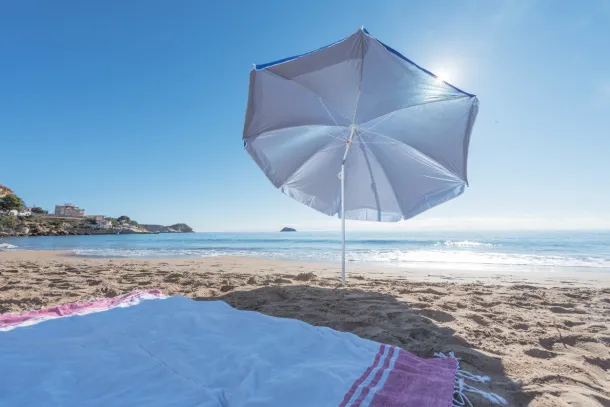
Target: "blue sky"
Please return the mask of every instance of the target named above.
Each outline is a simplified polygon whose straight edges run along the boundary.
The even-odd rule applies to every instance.
[[[241,141],[251,63],[263,63],[315,49],[351,34],[363,24],[375,36],[433,72],[446,72],[451,83],[480,97],[480,110],[471,141],[469,168],[470,188],[460,197],[406,222],[387,226],[365,223],[349,225],[356,229],[585,228],[610,228],[610,4],[606,1],[348,1],[118,1],[73,1],[1,2],[0,15],[0,183],[9,186],[28,203],[51,209],[56,203],[73,202],[85,208],[88,214],[128,215],[144,223],[187,222],[200,231],[243,230],[274,230],[287,224],[310,229],[336,229],[340,223],[294,201],[275,190],[244,150]]]

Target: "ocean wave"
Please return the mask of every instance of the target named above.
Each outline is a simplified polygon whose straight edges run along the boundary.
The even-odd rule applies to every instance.
[[[233,247],[236,245],[260,245],[271,244],[275,245],[288,243],[292,244],[308,246],[315,245],[331,245],[340,244],[341,241],[339,237],[328,239],[302,238],[292,235],[289,237],[265,239],[256,238],[248,239],[217,238],[201,239],[201,242],[208,242],[214,245],[224,244],[228,247]],[[438,242],[436,240],[398,239],[373,239],[349,238],[349,243],[355,245],[370,245],[374,246],[381,245],[433,245]],[[196,249],[208,249],[204,245]]]
[[[105,248],[101,249],[76,249],[72,251],[72,255],[81,257],[126,258],[151,258],[174,257],[201,257],[201,250],[196,250],[180,249],[176,250],[168,249],[139,249],[117,248]]]
[[[379,251],[375,253],[363,254],[359,260],[365,262],[393,263],[399,265],[403,265],[408,263],[458,265],[487,265],[510,266],[551,267],[596,268],[605,268],[610,269],[610,259],[602,257],[580,256],[540,255],[509,253],[436,250],[415,250],[413,251]]]
[[[412,266],[432,268],[436,267],[443,268],[466,267],[471,268],[495,266],[502,267],[556,267],[606,269],[610,270],[610,259],[605,257],[554,255],[544,255],[456,250],[445,250],[439,249],[433,250],[420,249],[416,250],[348,250],[345,257],[350,263],[371,264],[381,264],[407,267]],[[146,249],[106,248],[102,249],[82,249],[74,250],[72,255],[86,257],[127,258],[155,258],[240,256],[302,261],[331,262],[339,262],[341,254],[340,250],[282,250],[226,249],[162,249],[158,250]]]
[[[14,245],[6,243],[0,243],[0,251],[9,250],[17,249],[19,247]]]
[[[465,241],[453,241],[437,242],[435,246],[441,246],[465,248],[474,247],[479,247],[488,248],[495,247],[501,245],[493,245],[495,244],[481,242],[464,240]]]

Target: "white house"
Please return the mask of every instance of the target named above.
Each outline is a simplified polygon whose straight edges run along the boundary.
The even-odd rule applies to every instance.
[[[28,216],[32,215],[31,208],[25,208],[19,211],[19,210],[0,211],[0,214],[3,213],[10,216],[21,217]]]
[[[24,207],[18,214],[18,216],[22,217],[25,216],[31,216],[32,214],[32,208],[28,207]]]
[[[111,229],[112,227],[112,222],[109,220],[104,219],[100,221],[96,221],[96,223],[100,228],[105,229]]]
[[[105,219],[105,217],[100,215],[97,215],[93,216],[89,216],[88,218],[94,220],[94,224],[93,224],[89,226],[98,229],[108,229],[112,228],[112,222],[109,220]]]

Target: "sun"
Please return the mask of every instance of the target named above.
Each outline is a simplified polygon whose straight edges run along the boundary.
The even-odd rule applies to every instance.
[[[444,82],[448,82],[449,78],[449,76],[447,72],[441,71],[436,74],[436,79],[437,79]]]

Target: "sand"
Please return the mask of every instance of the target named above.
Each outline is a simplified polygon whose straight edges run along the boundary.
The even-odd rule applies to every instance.
[[[454,351],[466,370],[491,376],[492,384],[481,386],[502,395],[513,406],[558,407],[565,406],[610,407],[610,281],[607,275],[588,273],[571,274],[481,273],[412,270],[351,268],[348,288],[338,288],[337,265],[286,262],[245,258],[166,259],[144,260],[89,259],[70,257],[60,252],[1,252],[0,257],[0,313],[37,309],[43,306],[116,295],[134,290],[157,288],[170,295],[183,295],[202,300],[221,299],[240,309],[254,310],[275,316],[295,318],[314,324],[354,333],[362,337],[400,346],[423,357],[431,357],[434,352]],[[486,402],[474,396],[475,406],[487,406]]]

